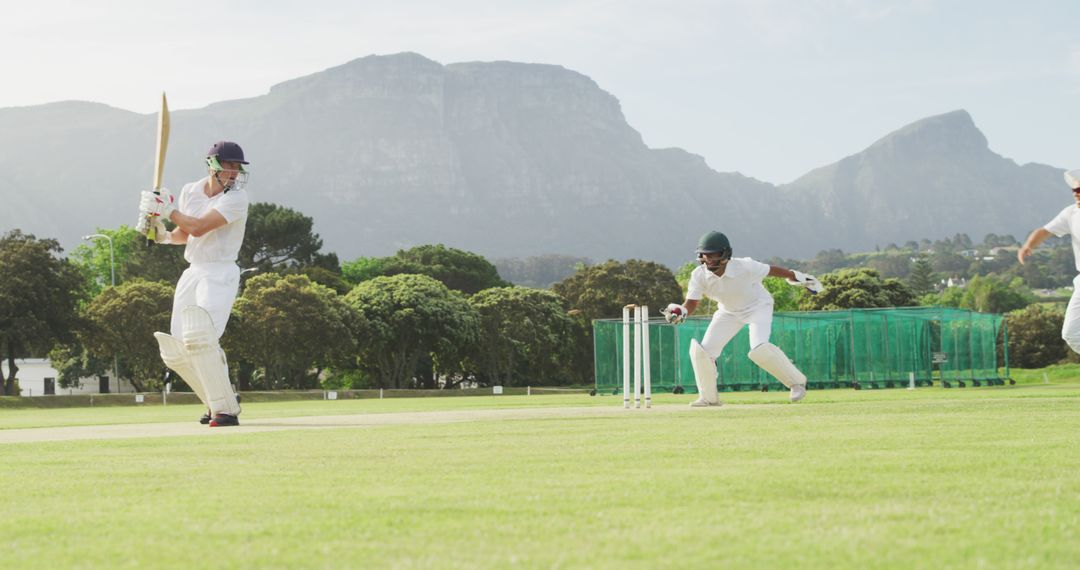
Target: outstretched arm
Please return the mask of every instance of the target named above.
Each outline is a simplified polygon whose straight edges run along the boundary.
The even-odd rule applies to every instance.
[[[770,265],[768,276],[773,277],[778,277],[783,278],[789,280],[796,280],[795,272],[789,269],[780,266]]]
[[[1025,264],[1025,258],[1031,255],[1034,249],[1048,238],[1054,234],[1044,228],[1040,227],[1033,231],[1019,250],[1017,255],[1018,260],[1021,264]]]

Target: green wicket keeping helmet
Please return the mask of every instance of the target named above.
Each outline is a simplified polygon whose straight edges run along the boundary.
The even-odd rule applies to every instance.
[[[730,258],[732,254],[732,249],[729,240],[723,233],[716,231],[710,231],[700,238],[696,252],[699,258],[708,253],[721,253],[725,259]]]

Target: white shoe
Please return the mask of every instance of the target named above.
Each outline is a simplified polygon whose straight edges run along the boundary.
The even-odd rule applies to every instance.
[[[720,401],[708,401],[703,397],[699,397],[698,399],[688,404],[692,407],[718,407],[724,404]]]
[[[801,401],[806,395],[806,388],[805,384],[796,384],[791,388],[790,393],[790,401],[793,403]]]

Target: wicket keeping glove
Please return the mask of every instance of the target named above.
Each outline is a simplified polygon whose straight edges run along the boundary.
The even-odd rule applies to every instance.
[[[787,283],[806,288],[812,295],[822,291],[823,287],[816,277],[797,271],[792,270],[795,276],[795,279],[787,279]]]
[[[685,321],[688,315],[688,310],[680,304],[672,303],[660,312],[664,315],[666,322],[673,324],[679,324]]]

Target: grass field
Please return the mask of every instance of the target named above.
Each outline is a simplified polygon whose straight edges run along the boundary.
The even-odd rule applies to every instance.
[[[0,537],[0,567],[339,568],[661,568],[1075,568],[1080,554],[1080,385],[1035,378],[1013,387],[861,391],[812,391],[804,404],[790,405],[777,393],[724,394],[725,408],[700,410],[686,409],[687,396],[658,395],[658,410],[595,415],[587,409],[562,419],[483,421],[177,437],[0,445]],[[616,407],[620,400],[611,396],[556,395],[453,398],[279,402],[247,405],[243,419],[342,414],[368,414],[502,408]],[[0,429],[192,421],[202,412],[197,406],[0,410]]]

